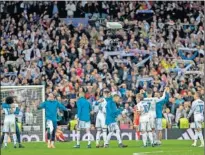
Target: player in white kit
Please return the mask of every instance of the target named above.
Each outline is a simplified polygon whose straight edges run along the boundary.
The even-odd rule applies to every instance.
[[[195,93],[194,98],[195,99],[192,103],[191,109],[187,117],[189,119],[192,114],[194,114],[195,131],[195,135],[194,144],[193,142],[192,146],[196,146],[198,137],[201,141],[201,145],[198,147],[204,147],[204,142],[202,132],[202,124],[204,120],[204,101],[201,100],[198,93]]]
[[[153,139],[154,143],[156,142],[157,138],[157,136],[155,130],[157,122],[156,121],[156,103],[164,99],[165,97],[165,92],[164,92],[162,97],[159,97],[159,94],[155,94],[157,95],[156,97],[152,97],[152,91],[153,90],[149,89],[147,91],[147,97],[143,99],[145,100],[142,100],[148,102],[150,106],[149,113],[149,118],[150,116],[149,120],[150,126],[152,130]]]
[[[96,148],[99,148],[100,147],[99,143],[100,139],[100,135],[102,131],[103,135],[104,146],[106,145],[107,135],[107,127],[105,123],[105,119],[106,109],[107,102],[106,99],[108,96],[109,91],[108,90],[104,90],[103,94],[103,98],[99,99],[98,102],[99,103],[98,106],[98,113],[96,119],[96,126],[97,130],[96,139]]]
[[[152,131],[150,121],[150,115],[149,111],[150,111],[151,104],[149,100],[144,100],[144,99],[137,104],[137,109],[140,114],[139,125],[139,130],[141,133],[144,147],[148,146],[147,145],[147,137],[149,137],[149,139],[153,147],[154,147]]]
[[[17,105],[16,104],[12,104],[14,100],[13,101],[13,97],[10,96],[6,98],[5,103],[2,103],[2,108],[4,112],[5,116],[4,121],[3,132],[5,133],[4,136],[4,147],[7,147],[8,139],[8,135],[10,132],[13,136],[14,146],[14,148],[18,148],[16,146],[17,140],[16,133],[15,114],[14,116],[15,109]]]

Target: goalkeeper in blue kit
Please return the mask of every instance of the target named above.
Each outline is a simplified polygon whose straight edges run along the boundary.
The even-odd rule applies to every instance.
[[[65,106],[56,100],[55,101],[54,96],[51,92],[48,97],[47,101],[44,102],[39,105],[38,109],[45,109],[46,121],[47,136],[48,142],[48,148],[55,148],[54,143],[55,139],[55,135],[57,127],[57,111],[58,109],[66,111],[68,111]]]

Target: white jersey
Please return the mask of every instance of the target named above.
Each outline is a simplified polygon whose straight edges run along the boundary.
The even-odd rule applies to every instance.
[[[8,131],[12,132],[15,132],[15,117],[14,113],[15,109],[10,107],[12,106],[11,105],[4,103],[2,105],[3,112],[4,110],[5,116],[4,121],[3,132],[10,132]]]
[[[165,97],[165,92],[164,92],[162,97],[160,98],[154,97],[148,98],[144,98],[143,102],[144,101],[149,102],[150,107],[149,112],[151,118],[156,118],[156,103],[164,99]]]
[[[204,101],[200,100],[202,99],[198,99],[192,102],[192,106],[188,116],[189,118],[192,114],[193,112],[194,114],[194,119],[195,121],[199,121],[203,120],[204,116]]]
[[[105,117],[106,112],[106,108],[107,102],[105,98],[103,98],[103,101],[98,104],[98,115],[104,115]]]
[[[140,122],[148,122],[150,117],[149,113],[150,107],[150,102],[144,101],[144,100],[140,102],[137,104],[137,107],[140,112]]]
[[[95,124],[96,128],[101,128],[101,129],[105,128],[103,129],[107,128],[106,123],[105,125],[105,120],[106,108],[107,102],[105,98],[101,98],[104,100],[98,104],[98,113],[96,119],[96,126]]]
[[[148,103],[150,106],[149,113],[151,117],[156,118],[156,102],[160,99],[156,98],[145,98],[143,101],[149,102]]]

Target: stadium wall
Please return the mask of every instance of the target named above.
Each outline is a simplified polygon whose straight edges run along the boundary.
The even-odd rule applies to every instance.
[[[189,128],[191,129],[164,129],[163,132],[163,139],[168,140],[174,139],[181,140],[193,140],[195,135],[194,130],[194,129]],[[66,129],[62,129],[62,137],[55,137],[59,140],[59,139],[63,139],[59,141],[74,141],[75,141],[77,137],[77,132],[75,131],[70,131]],[[134,130],[121,130],[121,136],[123,140],[138,140],[136,136],[136,131]],[[22,137],[22,141],[30,142],[32,141],[36,141],[36,142],[40,141],[40,137],[36,134],[23,134]],[[83,141],[87,141],[88,137],[88,135],[83,131],[82,130],[81,139]],[[96,131],[94,130],[91,131],[92,137],[92,141],[94,141],[96,136]],[[111,138],[111,140],[116,140],[116,136],[114,134]],[[101,134],[101,138],[102,140],[102,136]]]

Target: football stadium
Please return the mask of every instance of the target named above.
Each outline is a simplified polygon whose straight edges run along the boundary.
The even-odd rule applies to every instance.
[[[0,68],[0,97],[1,115],[0,146],[2,155],[56,155],[60,154],[75,155],[204,155],[204,125],[205,79],[204,75],[205,57],[204,34],[205,26],[205,9],[204,1],[150,1],[146,0],[138,1],[97,1],[83,0],[73,1],[68,0],[64,1],[0,1],[0,51],[1,55]]]

